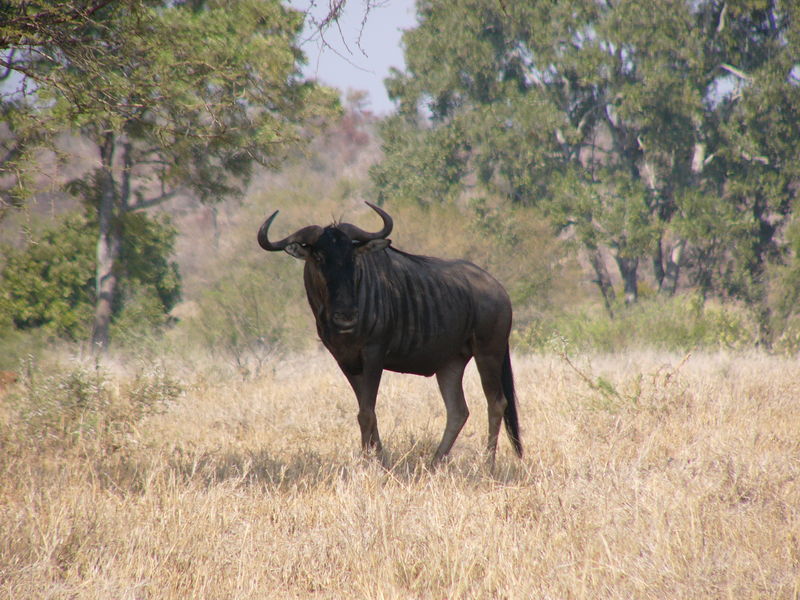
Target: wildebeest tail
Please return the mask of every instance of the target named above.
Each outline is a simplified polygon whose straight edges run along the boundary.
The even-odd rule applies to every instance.
[[[520,435],[512,368],[511,364],[509,347],[507,347],[501,374],[503,392],[507,402],[504,414],[504,421],[507,433],[517,455],[522,458],[523,450]]]

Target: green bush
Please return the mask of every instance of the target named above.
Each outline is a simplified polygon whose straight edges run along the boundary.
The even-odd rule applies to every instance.
[[[740,305],[703,302],[699,295],[690,294],[669,298],[656,297],[642,300],[633,306],[617,308],[614,319],[598,306],[586,309],[535,318],[514,331],[512,342],[518,349],[536,351],[548,350],[554,337],[565,339],[570,346],[583,350],[609,352],[638,347],[646,347],[678,351],[688,351],[696,348],[715,349],[724,348],[737,349],[756,343],[758,329],[753,315]]]
[[[142,312],[141,306],[136,309],[140,311],[140,316],[149,324],[159,324],[164,322],[166,313],[181,299],[181,280],[177,264],[168,258],[172,254],[177,232],[167,217],[152,217],[142,212],[133,212],[125,215],[123,227],[123,242],[120,254],[121,280],[120,304],[116,311],[117,316],[132,303],[132,299],[148,298],[154,309],[148,312]]]
[[[21,330],[39,328],[44,328],[48,333],[69,339],[78,339],[88,335],[94,299],[94,255],[95,249],[91,226],[82,214],[71,214],[66,217],[61,224],[45,231],[38,240],[33,241],[23,250],[4,247],[5,264],[0,277],[0,313],[7,314],[16,328]]]
[[[59,224],[48,229],[22,249],[3,247],[4,264],[0,277],[0,314],[6,315],[6,328],[0,322],[0,330],[29,330],[42,329],[46,335],[72,340],[85,339],[89,334],[94,310],[97,225],[83,213],[68,214]],[[114,306],[114,322],[129,329],[135,326],[153,327],[164,323],[168,312],[180,298],[180,279],[176,264],[167,260],[173,249],[176,231],[165,219],[153,219],[142,213],[126,214],[120,260],[119,287]]]

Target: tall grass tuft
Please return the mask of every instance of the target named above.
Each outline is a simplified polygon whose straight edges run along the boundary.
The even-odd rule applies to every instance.
[[[183,392],[182,385],[167,372],[162,365],[155,365],[124,378],[114,377],[109,370],[98,363],[92,364],[75,360],[70,363],[41,366],[31,358],[19,369],[22,375],[15,389],[2,400],[13,408],[10,428],[19,440],[34,447],[91,448],[102,451],[119,448],[136,429],[142,420],[163,410]]]

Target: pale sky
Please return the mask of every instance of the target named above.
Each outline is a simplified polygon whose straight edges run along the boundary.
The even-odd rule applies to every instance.
[[[324,41],[331,47],[326,47],[319,35],[308,24],[302,39],[302,49],[308,58],[308,64],[304,69],[304,74],[323,83],[340,89],[344,94],[348,89],[365,91],[369,94],[367,108],[378,115],[386,115],[394,110],[394,104],[387,97],[383,81],[388,76],[390,67],[404,68],[403,53],[400,43],[401,31],[414,27],[416,23],[414,0],[371,0],[372,6],[366,16],[366,21],[362,27],[366,9],[366,0],[348,0],[338,26],[334,23],[324,33]],[[291,0],[291,5],[300,10],[310,10],[318,21],[328,13],[330,0]]]

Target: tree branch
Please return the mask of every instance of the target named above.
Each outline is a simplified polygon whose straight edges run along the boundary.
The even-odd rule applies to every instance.
[[[737,77],[743,80],[748,82],[753,80],[752,76],[748,75],[743,71],[729,64],[725,63],[721,63],[720,68],[727,71]]]
[[[158,205],[171,199],[179,193],[180,189],[174,189],[146,200],[141,199],[129,206],[129,211],[137,211],[146,209]]]
[[[62,33],[64,24],[81,22],[87,20],[100,10],[118,0],[99,0],[86,7],[76,6],[64,6],[51,10],[45,10],[28,16],[26,3],[22,3],[20,7],[20,14],[7,20],[5,24],[5,31],[17,32],[15,35],[5,35],[0,38],[0,47],[7,48],[15,46],[24,46],[49,43],[56,39],[58,34]],[[27,39],[27,35],[40,38],[38,39]]]

